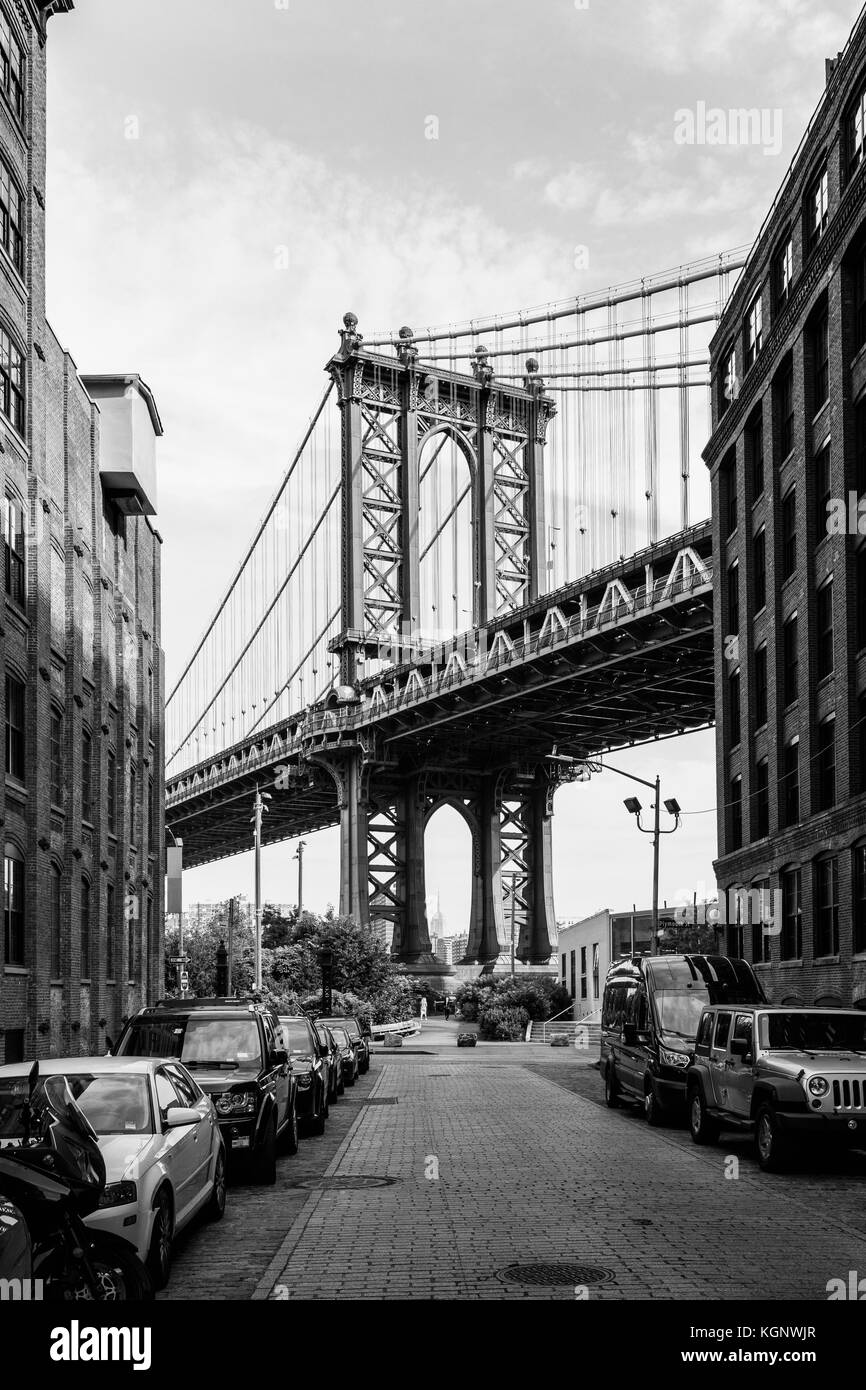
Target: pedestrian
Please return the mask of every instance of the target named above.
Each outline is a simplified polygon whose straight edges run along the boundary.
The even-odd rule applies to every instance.
[[[446,997],[445,1006],[445,1019],[447,1022],[450,1017],[452,1010],[452,1005],[450,997]]]
[[[421,1020],[426,1020],[427,1016],[427,1000],[425,995],[421,1000],[420,1007],[420,1016]]]

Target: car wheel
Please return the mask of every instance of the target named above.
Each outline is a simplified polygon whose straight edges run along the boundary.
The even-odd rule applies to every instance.
[[[756,1118],[755,1145],[758,1162],[762,1170],[769,1172],[780,1172],[787,1166],[788,1149],[780,1130],[778,1119],[774,1110],[768,1103],[760,1107]]]
[[[652,1080],[648,1079],[645,1083],[644,1102],[644,1115],[648,1124],[653,1127],[658,1127],[663,1125],[668,1121],[665,1109],[659,1101]]]
[[[611,1109],[618,1108],[620,1102],[619,1091],[613,1073],[613,1067],[612,1063],[608,1063],[604,1075],[604,1097],[606,1106]]]
[[[327,1112],[325,1106],[324,1096],[322,1096],[318,1113],[314,1112],[310,1122],[310,1132],[316,1136],[324,1135]]]
[[[325,1089],[323,1096],[322,1112],[326,1120],[329,1116],[330,1108],[330,1094],[329,1090]]]
[[[345,1080],[341,1073],[337,1091],[337,1095],[342,1097],[345,1093]]]
[[[276,1124],[276,1117],[274,1117],[262,1146],[258,1153],[254,1155],[252,1162],[252,1177],[254,1182],[264,1185],[273,1185],[276,1181],[276,1149],[277,1145]]]
[[[224,1214],[226,1202],[226,1162],[224,1150],[221,1145],[217,1156],[211,1195],[205,1209],[206,1218],[213,1221],[220,1220]]]
[[[172,1203],[170,1193],[164,1186],[158,1193],[154,1207],[154,1217],[151,1238],[146,1263],[147,1270],[154,1287],[160,1289],[166,1286],[170,1274],[172,1258],[173,1224]]]
[[[287,1154],[292,1155],[297,1154],[299,1147],[299,1126],[296,1107],[294,1104],[291,1109],[290,1115],[285,1132],[284,1146]]]
[[[703,1094],[700,1087],[694,1087],[689,1097],[688,1111],[690,1132],[693,1142],[699,1145],[708,1145],[716,1142],[719,1134],[719,1127],[717,1123],[708,1113]]]
[[[351,1086],[355,1086],[356,1076],[354,1070],[351,1075],[346,1078],[346,1085]]]

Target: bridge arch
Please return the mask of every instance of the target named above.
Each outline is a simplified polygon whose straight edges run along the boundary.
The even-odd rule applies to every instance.
[[[446,917],[440,933],[450,936],[462,936],[468,940],[472,934],[479,850],[479,826],[473,811],[458,797],[450,796],[435,800],[426,810],[423,818],[425,877],[428,904],[432,901],[439,903],[446,876],[449,888]],[[428,909],[428,926],[431,938],[437,934],[436,914]],[[456,959],[463,959],[467,949],[465,945]],[[432,835],[428,832],[435,821]]]
[[[431,641],[445,640],[453,634],[473,627],[476,621],[478,568],[476,533],[476,483],[478,463],[475,452],[465,432],[446,422],[429,430],[420,439],[418,459],[418,509],[419,597],[418,636]]]

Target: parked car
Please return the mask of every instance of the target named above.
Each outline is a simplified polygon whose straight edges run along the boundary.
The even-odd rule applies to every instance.
[[[335,1023],[342,1026],[353,1042],[358,1060],[358,1069],[361,1074],[368,1072],[370,1064],[370,1041],[371,1031],[368,1021],[349,1015],[341,1018],[324,1018],[319,1020],[330,1026]]]
[[[819,1008],[715,1007],[705,1008],[700,1021],[693,1060],[686,1075],[691,1136],[696,1144],[715,1143],[722,1128],[753,1132],[758,1162],[768,1172],[785,1168],[799,1145],[866,1147],[866,1013],[854,1010]]]
[[[40,1076],[64,1075],[75,1100],[96,1133],[106,1168],[106,1186],[98,1209],[85,1218],[87,1226],[115,1234],[134,1244],[156,1287],[162,1287],[169,1277],[174,1239],[201,1211],[217,1221],[223,1215],[226,1198],[226,1151],[212,1103],[184,1066],[175,1061],[132,1057],[72,1057],[39,1061]],[[23,1138],[23,1111],[27,1101],[30,1064],[18,1063],[0,1067],[0,1147]]]
[[[353,1086],[359,1073],[358,1059],[353,1041],[341,1023],[332,1020],[328,1025],[339,1050],[344,1085]]]
[[[281,1016],[279,1020],[283,1039],[298,1085],[297,1109],[299,1121],[304,1123],[312,1134],[319,1135],[324,1134],[329,1108],[326,1066],[321,1046],[311,1021],[305,1016]]]
[[[684,1109],[686,1098],[685,1077],[703,1007],[712,1003],[766,1003],[764,992],[750,964],[737,958],[689,954],[626,957],[611,965],[605,983],[602,1006],[600,1067],[606,1104],[613,1109],[623,1099],[641,1106],[650,1125],[664,1124],[676,1112]]]
[[[317,1020],[313,1022],[313,1027],[320,1045],[321,1053],[327,1074],[327,1098],[329,1103],[336,1103],[339,1096],[343,1094],[345,1089],[342,1074],[340,1055],[336,1042],[327,1025]]]
[[[276,1179],[276,1154],[281,1144],[293,1155],[298,1150],[297,1080],[292,1071],[275,1012],[263,1004],[234,999],[168,999],[139,1011],[129,1020],[113,1050],[115,1055],[181,1059],[198,1084],[212,1099],[231,1165],[244,1160],[254,1181],[272,1185]]]

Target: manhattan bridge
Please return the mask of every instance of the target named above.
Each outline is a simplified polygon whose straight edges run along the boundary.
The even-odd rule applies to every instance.
[[[340,825],[340,912],[393,923],[392,954],[411,970],[442,969],[431,957],[425,907],[424,834],[428,820],[445,803],[464,817],[472,837],[472,897],[467,961],[493,964],[508,957],[513,930],[518,960],[527,967],[549,961],[554,927],[550,826],[555,792],[564,781],[586,779],[602,754],[708,726],[714,719],[713,567],[708,478],[699,454],[710,432],[708,344],[746,252],[737,250],[637,281],[542,307],[437,327],[369,333],[347,312],[310,425],[219,604],[167,699],[166,820],[190,867],[250,849],[250,809],[256,788],[272,793],[262,835],[265,844]]]

